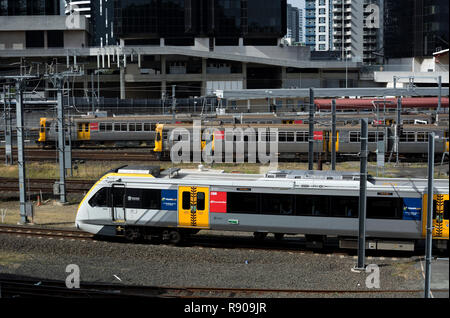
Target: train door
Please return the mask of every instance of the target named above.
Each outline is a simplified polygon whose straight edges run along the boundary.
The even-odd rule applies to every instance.
[[[113,222],[125,222],[126,218],[125,207],[125,185],[123,184],[113,184],[111,189],[112,217]]]
[[[209,187],[184,186],[180,186],[178,190],[178,227],[203,228],[209,228]]]
[[[448,205],[449,195],[447,194],[434,194],[433,197],[433,231],[432,233],[433,239],[449,239],[449,209]],[[426,237],[427,211],[427,200],[428,195],[425,193],[423,201],[423,224],[422,222],[423,230],[423,236]]]
[[[77,140],[89,140],[90,138],[90,127],[88,122],[79,122],[77,125]]]

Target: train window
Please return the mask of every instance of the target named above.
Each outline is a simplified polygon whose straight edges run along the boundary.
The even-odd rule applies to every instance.
[[[349,134],[350,138],[350,142],[355,143],[359,143],[360,141],[360,132],[350,132]]]
[[[287,132],[286,135],[286,141],[289,142],[294,142],[294,132]]]
[[[120,126],[121,126],[120,130],[123,131],[127,131],[127,125],[128,127],[127,123],[121,123]]]
[[[299,142],[307,142],[308,140],[307,136],[307,132],[299,131],[297,131],[296,134],[296,141]]]
[[[141,200],[142,198],[141,193],[141,189],[126,188],[125,202],[125,206],[126,208],[137,209],[141,208]]]
[[[197,210],[205,210],[205,193],[203,192],[198,192],[197,195]]]
[[[109,188],[105,187],[104,187],[99,190],[96,193],[88,202],[90,206],[95,207],[107,207],[108,205],[108,194]]]
[[[319,216],[328,216],[330,209],[329,204],[330,200],[328,196],[308,196],[296,195],[296,215]]]
[[[259,133],[261,137],[260,136],[260,141],[265,142],[273,142],[277,140],[276,132],[264,131],[260,131],[257,133]]]
[[[182,209],[185,210],[190,210],[190,192],[184,191],[186,192],[182,192]]]
[[[417,132],[417,142],[428,142],[428,136],[426,132]]]
[[[90,124],[89,123],[85,123],[84,126],[84,130],[85,132],[89,132],[89,128]]]
[[[279,139],[277,140],[280,142],[284,142],[288,141],[286,139],[286,134],[288,133],[284,132],[279,132],[278,135]]]
[[[376,132],[368,132],[368,142],[376,142],[377,140],[377,136]]]
[[[83,124],[79,123],[78,124],[78,132],[82,132],[83,130]],[[58,125],[55,126],[58,127]]]
[[[272,214],[293,215],[293,196],[284,194],[262,194],[261,212],[265,214]]]
[[[102,131],[106,131],[106,124],[104,123],[100,123],[99,126],[99,130]]]
[[[400,142],[415,142],[415,132],[411,132],[411,131],[409,132],[404,132],[400,137]]]
[[[129,126],[129,131],[132,132],[136,131],[136,127],[135,123],[130,123]]]
[[[446,200],[444,202],[444,218],[445,220],[449,220],[449,211],[448,202],[450,201]]]
[[[114,131],[120,131],[120,126],[121,128],[120,123],[115,123],[114,126]]]
[[[257,214],[259,211],[259,194],[255,193],[249,193],[227,192],[227,211],[230,213],[242,213]]]
[[[136,131],[142,131],[142,124],[140,123],[136,123]]]
[[[123,207],[124,205],[124,200],[125,188],[123,187],[113,187],[111,192],[112,198],[113,207]]]
[[[144,123],[144,131],[151,131],[151,127],[150,123]]]
[[[225,131],[225,141],[230,142],[234,141],[233,140],[233,134],[231,132]]]
[[[267,132],[267,137],[266,137],[268,142],[276,142],[277,140],[277,134],[278,133],[274,132],[270,131],[272,132]]]
[[[335,197],[331,197],[331,206],[332,216],[335,217],[356,217],[358,216],[359,204],[359,198],[357,197],[345,197],[337,196]]]
[[[246,132],[244,135],[244,141],[247,142],[253,142],[257,141],[257,133],[250,132]]]
[[[112,123],[106,123],[106,131],[112,131]]]
[[[259,140],[265,142],[267,141],[267,132],[263,131],[259,131],[258,133],[260,136]]]
[[[161,190],[157,189],[142,189],[142,208],[145,209],[160,209],[161,205]]]
[[[401,219],[403,215],[403,199],[399,198],[372,197],[368,197],[367,200],[367,218],[392,219]]]

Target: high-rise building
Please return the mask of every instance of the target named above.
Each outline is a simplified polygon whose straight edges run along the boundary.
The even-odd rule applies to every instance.
[[[286,38],[290,39],[292,43],[293,42],[300,42],[300,29],[301,17],[301,13],[300,9],[289,4],[287,4],[287,29]]]
[[[210,47],[216,45],[237,45],[241,38],[245,45],[276,45],[278,40],[286,35],[286,0],[200,0],[196,1],[186,0],[130,0],[126,1],[114,0],[114,32],[118,38],[123,39],[125,43],[144,44],[154,44],[159,43],[160,39],[164,39],[165,43],[172,45],[192,45],[195,37],[210,37]]]
[[[416,57],[425,56],[431,56],[435,52],[449,47],[449,26],[448,22],[449,8],[449,2],[446,0],[407,0],[403,1],[385,0],[384,11],[385,20],[384,23],[384,54],[386,58]]]
[[[45,15],[60,15],[60,0],[0,0],[0,16],[20,16]]]
[[[306,45],[310,47],[314,51],[327,51],[332,50],[332,0],[306,0],[305,7],[305,39]]]
[[[299,38],[299,42],[303,43],[304,41],[304,9],[298,9],[299,14],[298,19],[299,30],[298,31]]]
[[[377,56],[372,53],[382,48],[382,24],[380,21],[382,17],[381,11],[382,1],[378,0],[333,0],[333,47],[335,51],[341,52],[342,59],[349,59],[366,64],[374,64],[377,60]]]

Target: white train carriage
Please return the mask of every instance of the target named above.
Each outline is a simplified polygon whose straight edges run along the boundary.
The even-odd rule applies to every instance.
[[[82,201],[77,212],[76,225],[79,229],[99,235],[112,236],[124,236],[130,239],[152,239],[156,237],[178,243],[184,235],[196,233],[201,229],[254,232],[256,237],[262,238],[268,233],[275,233],[278,239],[285,234],[303,234],[309,237],[337,236],[343,239],[355,239],[358,234],[359,177],[357,173],[338,173],[327,171],[275,171],[264,175],[232,174],[215,171],[204,171],[171,169],[160,172],[159,167],[124,167],[105,174],[92,188]],[[379,179],[369,178],[367,186],[367,212],[366,235],[379,248],[400,246],[414,249],[414,243],[424,239],[427,210],[427,179]],[[433,238],[441,248],[448,245],[448,205],[449,193],[448,180],[436,180],[434,192]],[[402,242],[397,246],[391,242]]]

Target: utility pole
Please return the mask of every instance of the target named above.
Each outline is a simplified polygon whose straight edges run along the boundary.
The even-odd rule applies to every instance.
[[[402,130],[401,127],[401,120],[402,102],[402,98],[400,97],[398,97],[397,104],[397,119],[396,132],[397,130],[396,137],[396,141],[395,139],[396,145],[396,164],[399,164],[399,143],[401,135]]]
[[[430,298],[431,265],[432,255],[432,241],[433,219],[432,221],[433,213],[433,197],[434,175],[434,146],[435,132],[428,133],[428,178],[427,211],[426,240],[426,253],[425,258],[426,262],[425,271],[425,298]]]
[[[368,119],[364,117],[361,121],[361,133],[360,138],[361,142],[360,157],[360,183],[359,206],[359,225],[358,248],[358,261],[356,269],[359,270],[365,270],[365,226],[366,220],[367,190],[366,192],[367,184],[367,167],[368,145]]]
[[[26,171],[24,153],[24,124],[23,115],[24,111],[23,104],[23,91],[25,83],[26,83],[24,79],[21,78],[16,80],[16,121],[17,137],[18,159],[19,181],[19,188],[20,210],[20,223],[23,224],[30,223],[27,217],[26,186]]]
[[[176,85],[172,85],[172,124],[175,124],[175,110],[176,106],[175,91]]]
[[[4,98],[4,105],[5,127],[4,131],[5,137],[5,165],[13,165],[12,144],[12,129],[11,106],[11,87],[8,83],[8,85],[3,86]]]
[[[331,168],[333,171],[336,170],[336,143],[337,139],[336,128],[336,100],[332,99],[332,127],[331,146]]]
[[[58,146],[59,158],[60,174],[59,189],[60,199],[60,203],[64,204],[68,202],[66,201],[65,174],[65,122],[63,104],[63,89],[64,81],[63,77],[58,76],[55,81],[56,86],[57,90],[57,106],[58,128]]]
[[[312,171],[313,170],[314,150],[314,116],[315,112],[314,97],[314,92],[312,88],[310,88],[309,105],[309,136],[308,140],[309,144],[308,153],[308,170]]]
[[[439,92],[438,97],[438,106],[436,112],[436,125],[438,125],[439,119],[439,112],[441,107],[442,91],[442,76],[438,76],[438,88]]]

